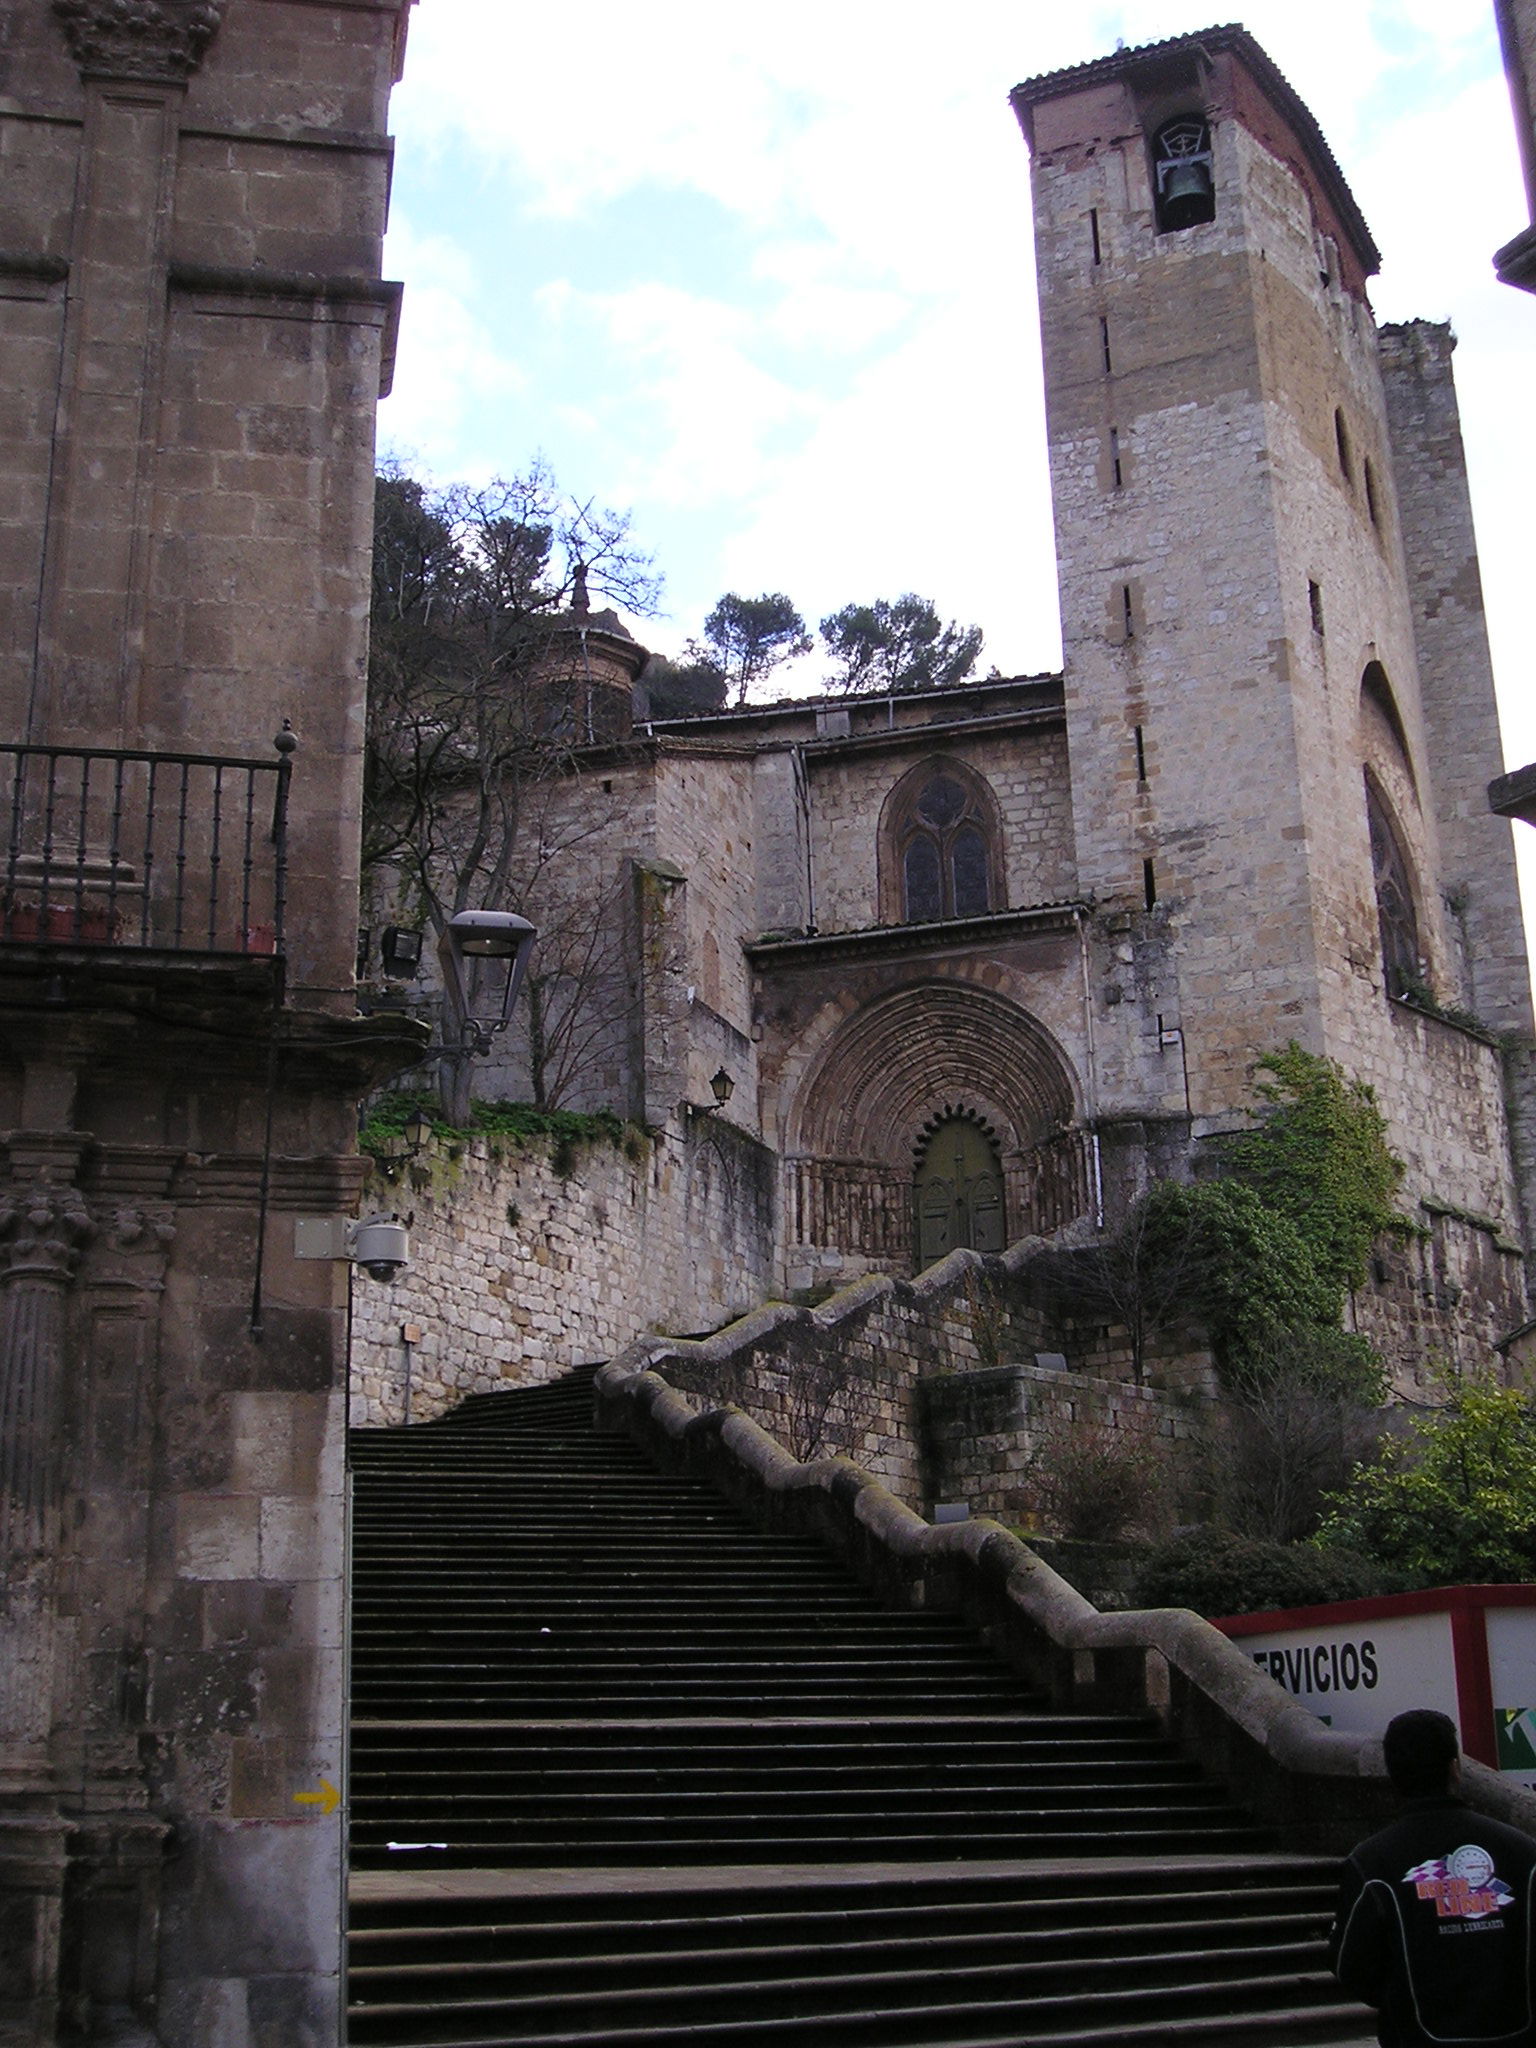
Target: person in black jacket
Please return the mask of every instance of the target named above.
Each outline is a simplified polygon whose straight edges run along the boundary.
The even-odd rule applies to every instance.
[[[1536,1906],[1536,1843],[1517,1830],[1474,1813],[1458,1795],[1461,1769],[1456,1728],[1448,1716],[1424,1708],[1399,1715],[1389,1725],[1382,1740],[1388,1775],[1406,1805],[1398,1820],[1357,1847],[1346,1862],[1330,1947],[1332,1966],[1344,1989],[1377,2011],[1381,2048],[1441,2048],[1441,2044],[1477,2044],[1477,2048],[1536,2048],[1532,1914]]]

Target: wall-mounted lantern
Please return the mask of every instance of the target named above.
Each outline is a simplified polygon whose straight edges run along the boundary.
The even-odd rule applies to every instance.
[[[435,1128],[433,1119],[419,1103],[411,1112],[399,1134],[387,1140],[387,1149],[377,1155],[381,1170],[389,1180],[397,1180],[406,1165],[417,1157],[431,1141]]]
[[[711,1105],[706,1106],[704,1114],[716,1113],[724,1109],[732,1098],[735,1085],[733,1079],[722,1065],[711,1078],[710,1087],[714,1099]]]

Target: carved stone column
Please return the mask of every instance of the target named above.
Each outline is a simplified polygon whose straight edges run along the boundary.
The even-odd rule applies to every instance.
[[[0,1919],[9,1953],[0,1999],[0,2043],[52,2043],[57,2009],[60,1924],[67,1828],[57,1813],[49,1754],[53,1709],[56,1564],[63,1479],[62,1395],[65,1366],[66,1290],[94,1223],[77,1189],[40,1181],[0,1193]]]
[[[66,1477],[65,1522],[73,1615],[61,1621],[58,1698],[72,1709],[61,1715],[52,1746],[71,1836],[62,1933],[61,2011],[66,2037],[124,2047],[153,2040],[142,2021],[154,2011],[167,1820],[150,1812],[143,1749],[148,1664],[145,1641],[151,1549],[153,1408],[158,1366],[159,1315],[176,1220],[166,1192],[180,1151],[117,1147],[98,1151],[89,1188],[99,1227],[76,1283],[71,1343],[81,1360],[83,1385],[70,1399],[72,1472]]]
[[[61,1392],[64,1368],[65,1294],[81,1251],[95,1226],[77,1189],[40,1183],[0,1195],[0,1568],[4,1575],[0,1601],[0,1781],[16,1783],[18,1771],[41,1790],[48,1786],[47,1746],[52,1720],[52,1585],[63,1484]]]

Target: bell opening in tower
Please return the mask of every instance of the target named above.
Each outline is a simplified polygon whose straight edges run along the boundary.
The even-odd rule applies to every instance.
[[[1158,233],[1176,232],[1215,220],[1215,193],[1209,124],[1198,114],[1185,114],[1164,123],[1153,139],[1154,197]]]

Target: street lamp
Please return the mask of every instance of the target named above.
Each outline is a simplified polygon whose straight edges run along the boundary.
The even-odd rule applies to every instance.
[[[495,1037],[508,1027],[537,930],[528,920],[511,913],[488,911],[461,911],[448,921],[438,948],[450,1014],[459,1033],[461,1051],[472,1054],[488,1051]],[[504,985],[498,1015],[491,1021],[473,1014],[466,963],[472,967],[480,961],[506,963]],[[495,974],[483,977],[494,988]]]
[[[507,1029],[537,933],[531,922],[513,913],[465,910],[454,915],[446,925],[437,951],[443,976],[446,1010],[444,1037],[452,1071],[451,1120],[462,1128],[469,1113],[469,1059],[490,1050],[497,1036]],[[490,995],[495,1014],[477,1016],[474,1012],[478,994]],[[498,970],[504,977],[499,1006],[495,1004],[494,991]],[[477,992],[471,985],[477,978],[482,986]],[[473,970],[486,962],[478,977]]]

